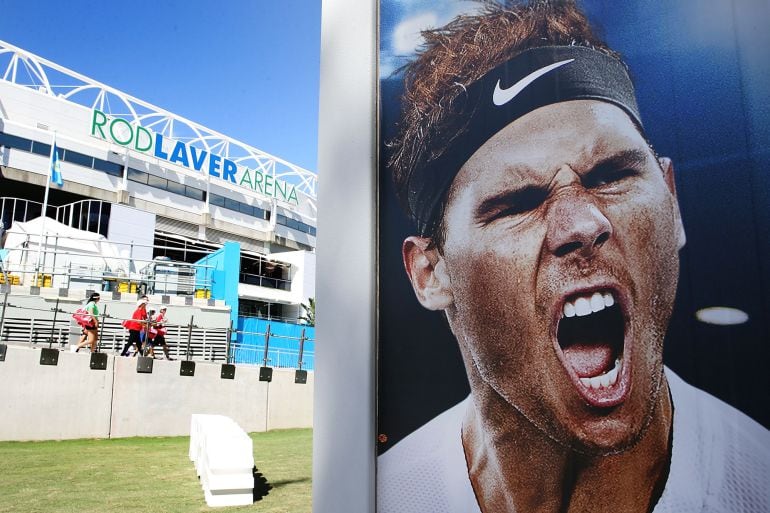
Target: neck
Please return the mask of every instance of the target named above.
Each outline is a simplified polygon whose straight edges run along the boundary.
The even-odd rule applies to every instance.
[[[504,401],[494,391],[474,388],[473,403],[464,420],[462,437],[470,479],[482,512],[487,513],[503,511],[512,512],[650,512],[659,497],[668,475],[672,410],[667,384],[664,380],[650,424],[638,442],[623,452],[611,455],[588,455],[579,453],[552,440]]]

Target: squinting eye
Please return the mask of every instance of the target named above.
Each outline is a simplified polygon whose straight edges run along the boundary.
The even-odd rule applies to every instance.
[[[522,214],[534,210],[544,202],[548,194],[548,191],[544,189],[537,189],[533,188],[522,191],[511,204],[501,209],[496,217],[501,217]]]
[[[623,168],[621,169],[615,169],[599,170],[595,171],[584,178],[584,183],[586,187],[591,188],[600,187],[618,182],[626,178],[638,175],[639,173],[637,170],[628,168]]]

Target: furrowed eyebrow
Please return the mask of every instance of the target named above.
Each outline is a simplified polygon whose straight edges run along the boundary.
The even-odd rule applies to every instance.
[[[474,217],[478,220],[483,222],[489,219],[489,217],[499,212],[512,209],[521,212],[529,210],[535,207],[545,200],[549,191],[547,186],[528,185],[516,190],[504,191],[482,201],[476,209]]]
[[[475,219],[480,222],[487,222],[497,214],[505,211],[517,213],[525,212],[535,208],[547,198],[551,188],[546,185],[527,185],[517,189],[503,191],[482,201],[475,210],[474,215]],[[641,168],[649,162],[649,156],[646,151],[638,149],[631,149],[617,152],[595,163],[583,178],[584,182],[590,182],[593,177],[599,177],[610,171],[627,168]]]
[[[605,170],[620,169],[630,167],[641,167],[647,164],[648,160],[648,152],[640,149],[633,149],[631,150],[623,150],[596,163],[587,174],[589,175],[595,172],[600,172]]]

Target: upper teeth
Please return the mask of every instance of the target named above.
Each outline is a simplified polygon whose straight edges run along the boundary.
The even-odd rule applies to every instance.
[[[615,302],[613,295],[609,292],[602,293],[600,292],[595,292],[589,296],[582,296],[577,298],[572,301],[566,301],[563,307],[563,316],[567,317],[580,316],[585,316],[594,312],[598,312],[607,307],[613,306]]]

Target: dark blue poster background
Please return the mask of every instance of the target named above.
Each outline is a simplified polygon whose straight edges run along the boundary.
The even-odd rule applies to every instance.
[[[646,130],[657,152],[674,160],[679,201],[688,241],[681,253],[681,273],[676,303],[665,344],[665,363],[684,379],[741,410],[765,426],[770,428],[770,98],[770,5],[765,1],[735,0],[698,1],[595,1],[579,3],[610,47],[620,52],[629,64]],[[379,224],[378,427],[380,452],[467,395],[468,389],[457,345],[441,315],[424,310],[418,305],[401,264],[400,244],[413,231],[398,206],[387,169],[381,168]],[[402,82],[395,69],[411,57],[397,40],[400,23],[409,16],[432,10],[434,2],[383,0],[381,4],[381,142],[393,136]],[[748,314],[748,321],[731,325],[707,324],[696,319],[697,310],[716,306],[734,307]],[[457,6],[468,8],[469,2],[448,2],[443,15]],[[387,148],[381,144],[381,164],[387,160]]]

